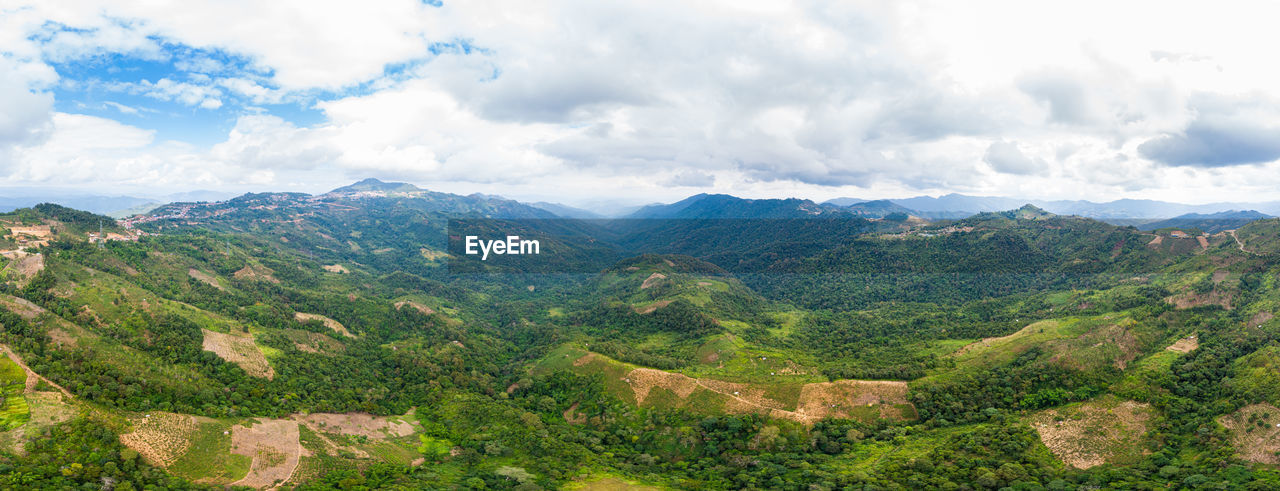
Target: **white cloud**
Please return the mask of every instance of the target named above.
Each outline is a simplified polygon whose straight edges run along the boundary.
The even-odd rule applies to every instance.
[[[1040,159],[1029,157],[1023,153],[1016,142],[996,141],[989,146],[982,160],[990,165],[995,171],[1011,174],[1019,174],[1023,175],[1038,174],[1047,168],[1047,163]]]
[[[174,64],[189,74],[117,87],[127,92],[208,109],[293,102],[322,111],[325,120],[305,127],[272,115],[243,110],[223,142],[206,149],[118,148],[115,156],[81,156],[94,162],[134,166],[133,180],[204,166],[200,178],[258,184],[327,176],[393,175],[420,182],[466,182],[496,188],[542,182],[575,182],[569,193],[616,195],[609,183],[638,197],[682,191],[667,189],[682,182],[725,190],[858,194],[863,197],[935,191],[1058,193],[1055,197],[1103,197],[1121,194],[1169,197],[1184,187],[1202,189],[1204,199],[1240,197],[1199,183],[1233,184],[1231,175],[1250,175],[1245,187],[1259,190],[1280,180],[1265,174],[1280,153],[1269,141],[1280,124],[1280,112],[1205,103],[1228,95],[1244,100],[1280,100],[1280,69],[1261,62],[1280,35],[1268,25],[1277,7],[1261,2],[1202,9],[1164,2],[1089,2],[1053,6],[1013,1],[810,2],[673,1],[584,3],[559,0],[446,2],[438,9],[414,0],[368,2],[115,2],[74,0],[36,3],[0,14],[0,39],[12,84],[25,96],[0,101],[0,141],[37,149],[53,108],[41,90],[58,80],[49,63],[118,53],[147,58],[181,56]],[[245,71],[185,48],[226,53],[252,65]],[[35,156],[63,163],[71,156],[30,151],[20,166],[35,166]],[[1187,169],[1182,165],[1220,165],[1233,170]],[[1150,12],[1160,12],[1163,22],[1149,22]]]
[[[120,83],[112,85],[112,89],[143,95],[161,100],[178,102],[190,106],[196,106],[206,109],[218,109],[222,104],[220,98],[223,94],[217,88],[209,86],[175,81],[167,77],[154,82],[147,80],[135,83]]]

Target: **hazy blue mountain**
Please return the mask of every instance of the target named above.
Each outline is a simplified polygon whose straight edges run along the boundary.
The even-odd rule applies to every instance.
[[[845,207],[846,210],[861,216],[873,218],[882,218],[891,214],[898,213],[908,215],[920,215],[915,211],[895,203],[889,200],[876,200],[857,203]]]
[[[211,202],[229,199],[237,195],[237,193],[221,191],[203,190],[196,190],[192,191],[173,193],[162,196],[157,202],[163,203],[178,202]]]
[[[0,212],[7,212],[19,208],[30,207],[40,203],[53,203],[68,207],[102,214],[155,202],[155,199],[129,196],[70,195],[62,195],[50,194],[33,196],[24,195],[16,196],[0,196]]]
[[[839,197],[841,198],[836,198],[825,201],[821,204],[827,204],[842,207],[848,207],[848,206],[869,201],[864,199],[848,197]]]
[[[1013,198],[997,197],[970,196],[958,194],[948,194],[938,197],[922,196],[903,199],[896,199],[890,200],[900,205],[921,212],[941,212],[975,214],[981,212],[989,212],[1000,211],[1018,208],[1028,201]]]
[[[375,178],[368,178],[349,185],[337,188],[329,192],[331,194],[352,193],[359,192],[410,192],[421,191],[421,189],[411,184],[400,182],[385,182]]]
[[[534,202],[532,203],[527,203],[528,205],[548,211],[565,218],[592,219],[603,218],[604,215],[579,208],[558,203],[546,202]]]
[[[1169,219],[1145,223],[1137,227],[1142,230],[1154,230],[1164,228],[1195,228],[1208,233],[1215,233],[1223,231],[1236,229],[1250,222],[1261,219],[1270,218],[1270,216],[1254,210],[1244,210],[1240,211],[1232,210],[1223,212],[1207,214],[1191,213]]]
[[[832,205],[818,204],[808,200],[794,198],[782,199],[745,199],[723,194],[698,194],[672,204],[649,205],[631,214],[627,218],[806,218],[824,216],[849,216],[854,214],[849,211]]]
[[[994,196],[972,196],[953,193],[937,197],[923,196],[889,200],[899,205],[919,212],[920,216],[935,218],[956,218],[983,212],[993,212],[1016,208],[1028,203],[1033,204],[1049,212],[1062,215],[1077,215],[1126,225],[1146,221],[1165,219],[1193,213],[1210,214],[1233,210],[1256,210],[1265,214],[1280,214],[1280,202],[1246,203],[1228,203],[1190,204],[1144,199],[1122,199],[1105,202],[1095,202],[1084,200],[1053,200],[1018,198]],[[852,200],[852,198],[841,198],[838,200]]]

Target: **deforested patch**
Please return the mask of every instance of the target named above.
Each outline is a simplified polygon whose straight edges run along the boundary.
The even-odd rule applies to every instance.
[[[435,310],[427,306],[417,302],[406,300],[404,301],[396,302],[394,305],[397,310],[399,310],[406,306],[413,308],[426,315],[431,315],[436,313]]]
[[[1183,353],[1187,353],[1198,348],[1199,344],[1198,339],[1196,335],[1192,335],[1187,337],[1180,339],[1166,348],[1166,350],[1179,352]]]
[[[240,280],[257,281],[264,281],[276,284],[281,282],[273,276],[273,271],[265,267],[249,265],[233,273],[233,277]]]
[[[133,431],[119,435],[121,443],[134,450],[151,464],[160,467],[167,467],[171,465],[187,451],[199,424],[194,416],[174,413],[155,411],[155,412],[139,414],[129,418]]]
[[[402,419],[371,415],[366,413],[311,413],[313,414],[295,416],[294,419],[314,431],[354,436],[363,436],[371,439],[380,440],[390,438],[408,436],[414,434],[417,429],[414,424]]]
[[[290,420],[277,420],[257,419],[246,425],[236,425],[231,428],[232,445],[231,452],[249,457],[251,461],[250,470],[245,477],[230,484],[234,486],[246,486],[260,489],[279,485],[288,481],[292,476],[298,465],[302,449],[299,437],[298,422]]]
[[[297,312],[294,319],[300,322],[317,321],[321,321],[325,326],[338,333],[344,336],[354,338],[355,336],[350,333],[342,324],[335,320],[326,316],[315,314]]]
[[[203,335],[203,350],[212,352],[225,361],[238,365],[247,373],[252,376],[270,379],[274,378],[274,370],[269,364],[265,356],[257,347],[251,334],[240,336],[228,334],[202,329]]]
[[[1094,400],[1039,412],[1032,415],[1029,422],[1038,433],[1045,446],[1059,459],[1068,465],[1080,469],[1085,469],[1104,464],[1126,464],[1138,461],[1145,453],[1143,439],[1155,412],[1148,404],[1106,396]]]
[[[840,380],[839,381],[807,384],[802,387],[795,413],[800,421],[810,423],[827,418],[872,419],[903,420],[914,418],[914,411],[906,409],[910,404],[907,398],[907,382],[894,381]]]
[[[8,310],[28,320],[33,319],[47,311],[41,307],[26,299],[7,295],[0,295],[0,307]]]
[[[638,404],[642,404],[654,388],[662,388],[672,392],[681,399],[687,398],[698,386],[698,382],[694,379],[682,374],[647,368],[637,368],[628,373],[625,381],[632,387]]]
[[[647,289],[655,285],[662,280],[667,278],[667,276],[661,273],[655,272],[648,277],[643,281],[640,287],[642,290]]]
[[[649,314],[672,303],[672,300],[662,300],[660,301],[656,301],[643,306],[633,306],[634,311],[639,314]]]
[[[1280,408],[1264,403],[1246,406],[1233,413],[1219,417],[1218,422],[1230,432],[1232,445],[1241,459],[1252,462],[1274,465],[1280,464]]]
[[[194,279],[213,287],[221,291],[225,291],[225,288],[218,282],[217,278],[209,274],[199,270],[192,268],[188,270],[188,275]]]

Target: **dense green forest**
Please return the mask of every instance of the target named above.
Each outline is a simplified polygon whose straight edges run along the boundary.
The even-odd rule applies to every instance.
[[[133,234],[110,219],[47,204],[0,216],[6,226],[49,224],[54,237],[5,259],[0,296],[5,392],[0,418],[0,481],[9,489],[180,489],[233,486],[314,489],[552,489],[559,488],[804,489],[1274,489],[1279,487],[1280,377],[1280,291],[1274,220],[1253,222],[1228,235],[1173,248],[1173,238],[1028,208],[932,224],[891,218],[802,219],[771,211],[766,220],[725,219],[569,224],[516,202],[409,189],[379,195],[376,189],[324,195],[255,194],[220,203],[166,205],[129,224],[137,239],[90,243],[86,235],[99,230]],[[549,271],[450,270],[449,219],[490,219],[478,230],[570,235]]]

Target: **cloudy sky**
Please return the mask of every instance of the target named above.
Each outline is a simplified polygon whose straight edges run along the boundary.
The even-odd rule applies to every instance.
[[[1102,200],[1129,197],[1195,202],[1280,200],[1280,71],[1271,52],[1280,42],[1274,3],[1229,2],[731,1],[381,0],[374,2],[276,1],[0,1],[0,186],[84,188],[100,194],[152,193],[200,189],[321,191],[365,177],[402,180],[449,192],[482,192],[579,204],[600,200],[659,201],[707,191],[752,197],[873,198],[949,193]]]

